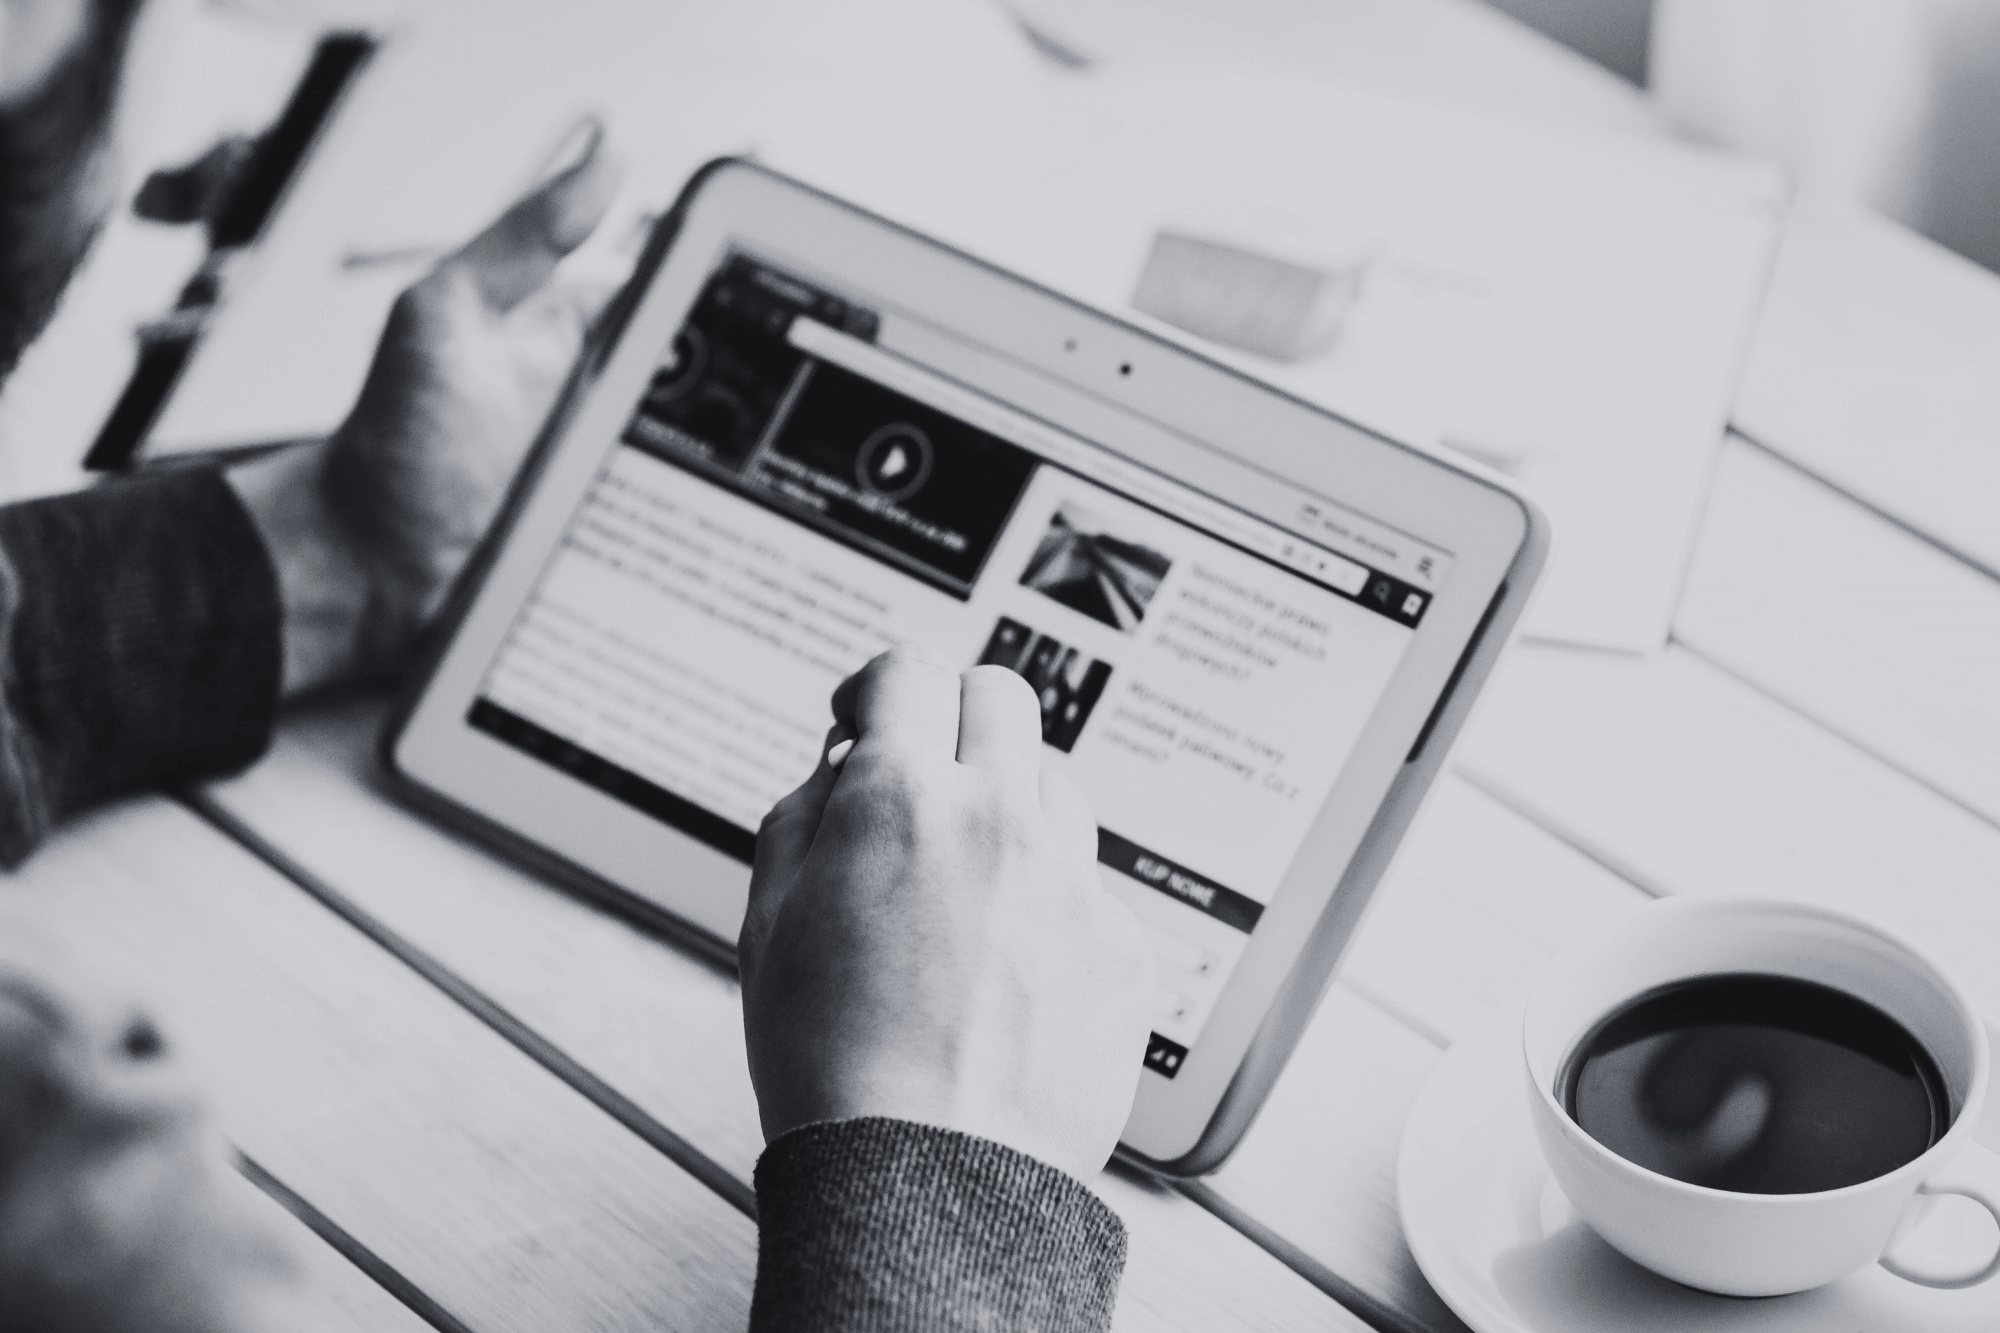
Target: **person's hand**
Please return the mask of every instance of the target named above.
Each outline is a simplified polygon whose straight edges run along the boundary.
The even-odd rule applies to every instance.
[[[1086,1180],[1103,1167],[1130,1113],[1144,1054],[1154,993],[1152,956],[1129,909],[1102,886],[1096,868],[1097,829],[1086,801],[1072,782],[1042,769],[1040,711],[1031,687],[1011,670],[983,665],[961,675],[935,654],[904,648],[879,657],[837,690],[830,742],[855,741],[838,768],[826,762],[767,816],[759,835],[748,910],[739,945],[750,1068],[766,1140],[813,1122],[880,1116],[932,1124],[999,1141]]]
[[[175,1051],[145,1013],[101,985],[82,982],[73,963],[0,908],[0,1328],[52,1333],[251,1333],[318,1326],[301,1297],[300,1266],[289,1235],[277,1230],[276,1215],[258,1212],[248,1183],[233,1178],[226,1149]]]
[[[550,285],[556,265],[591,234],[609,206],[620,178],[594,122],[588,128],[579,157],[410,289],[396,302],[355,409],[330,440],[239,465],[230,475],[273,555],[285,608],[286,695],[345,678],[386,673],[399,667],[487,528],[582,344],[583,333],[606,292]]]

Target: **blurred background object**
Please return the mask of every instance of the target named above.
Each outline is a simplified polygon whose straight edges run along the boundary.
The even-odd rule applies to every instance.
[[[1108,61],[1167,54],[1263,63],[1394,89],[1465,109],[1646,130],[1653,122],[1629,88],[1650,89],[1658,117],[1686,135],[1765,156],[1790,172],[1806,197],[1861,205],[1903,223],[1990,268],[2000,270],[2000,51],[2000,0],[1332,0],[1006,0],[1023,21],[1080,56]],[[1592,59],[1598,67],[1554,71],[1537,42],[1554,41]]]
[[[304,174],[202,334],[201,348],[143,431],[150,456],[314,435],[337,425],[358,387],[391,302],[451,244],[521,191],[582,114],[602,114],[629,169],[626,187],[598,236],[564,266],[571,278],[619,280],[651,224],[698,165],[721,154],[751,155],[957,243],[985,249],[1033,115],[1038,63],[1002,10],[985,0],[740,0],[726,7],[616,0],[424,0],[409,7],[320,141]]]
[[[1450,449],[1511,475],[1545,506],[1563,541],[1523,633],[1635,654],[1660,648],[1784,209],[1776,172],[1657,134],[1597,130],[1398,94],[1382,61],[1367,82],[1220,59],[1173,59],[1163,52],[1114,60],[1042,98],[1043,131],[987,255],[1073,297],[1196,336],[1203,352],[1402,441]],[[1257,316],[1217,294],[1221,286],[1262,298]],[[1208,244],[1207,263],[1173,262],[1191,238]]]
[[[1655,0],[1488,0],[1493,6],[1566,45],[1636,84],[1645,83],[1650,29]]]
[[[2000,270],[2000,30],[2000,0],[1488,0],[1495,6],[1651,91],[1671,123],[1686,134],[1771,158],[1792,173],[1803,198],[1860,205],[1893,219],[1992,269]]]
[[[65,295],[63,308],[0,392],[0,494],[11,499],[69,489],[83,482],[80,458],[134,366],[134,331],[170,311],[209,253],[206,227],[157,222],[122,206],[112,213]],[[223,142],[261,135],[280,112],[313,56],[319,33],[313,15],[272,22],[281,0],[269,0],[254,12],[239,0],[150,0],[141,13],[129,55],[114,139],[120,176],[117,197],[130,202],[153,172],[197,162]],[[165,212],[183,201],[164,198],[162,186],[150,202]],[[206,184],[188,181],[197,194]]]
[[[1671,119],[1690,133],[1778,160],[1793,173],[1803,197],[1860,204],[1910,226],[1989,268],[2000,269],[2000,31],[2000,0],[1658,0],[1653,18],[1650,68],[1653,92]]]
[[[1598,130],[1658,131],[1660,121],[1636,91],[1637,74],[1567,57],[1566,42],[1601,61],[1618,45],[1598,11],[1641,7],[1636,0],[1399,0],[998,0],[1043,41],[1082,63],[1116,64],[1159,58],[1268,66],[1293,74],[1392,91],[1463,111],[1533,119]],[[1528,24],[1502,10],[1519,10]]]

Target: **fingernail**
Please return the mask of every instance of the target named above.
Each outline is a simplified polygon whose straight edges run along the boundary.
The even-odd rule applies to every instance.
[[[829,767],[835,769],[841,768],[849,756],[855,744],[855,738],[849,738],[836,743],[826,751],[826,762]]]
[[[559,165],[543,187],[550,205],[545,224],[548,240],[555,249],[565,254],[579,246],[593,234],[609,207],[623,180],[615,162],[606,160],[608,133],[603,122],[593,116],[580,123],[572,146],[567,143],[558,157]]]
[[[536,186],[544,184],[574,169],[592,155],[600,145],[605,133],[604,121],[593,113],[582,116],[566,130],[546,159],[543,167],[535,176]]]

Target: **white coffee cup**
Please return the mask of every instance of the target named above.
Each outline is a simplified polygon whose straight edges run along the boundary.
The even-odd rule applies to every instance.
[[[1731,1296],[1774,1296],[1815,1288],[1880,1261],[1899,1277],[1934,1288],[1978,1286],[2000,1273],[2000,1255],[1968,1272],[1935,1272],[1900,1262],[1887,1251],[1916,1220],[1918,1194],[1959,1194],[1982,1204],[2000,1223],[2000,1157],[1971,1141],[1987,1091],[1989,1058],[1984,1028],[1968,997],[1950,976],[1912,947],[1865,921],[1816,907],[1764,900],[1688,898],[1655,903],[1559,960],[1537,983],[1525,1011],[1523,1053],[1533,1122],[1548,1167],[1577,1212],[1611,1245],[1646,1268],[1692,1287]],[[1637,1165],[1596,1142],[1565,1110],[1556,1084],[1565,1059],[1599,1021],[1628,1001],[1668,983],[1728,973],[1759,973],[1816,982],[1866,1001],[1901,1023],[1934,1056],[1950,1098],[1950,1129],[1923,1154],[1892,1172],[1845,1188],[1806,1194],[1743,1194],[1690,1184]]]

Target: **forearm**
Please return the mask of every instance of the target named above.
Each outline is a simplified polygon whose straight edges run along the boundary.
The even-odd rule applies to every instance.
[[[952,1333],[956,1330],[1035,1330],[1039,1333],[1099,1333],[1109,1327],[1125,1256],[1125,1233],[1116,1215],[1074,1178],[1020,1152],[971,1136],[896,1120],[868,1119],[806,1126],[776,1139],[756,1168],[761,1248],[750,1333]]]

